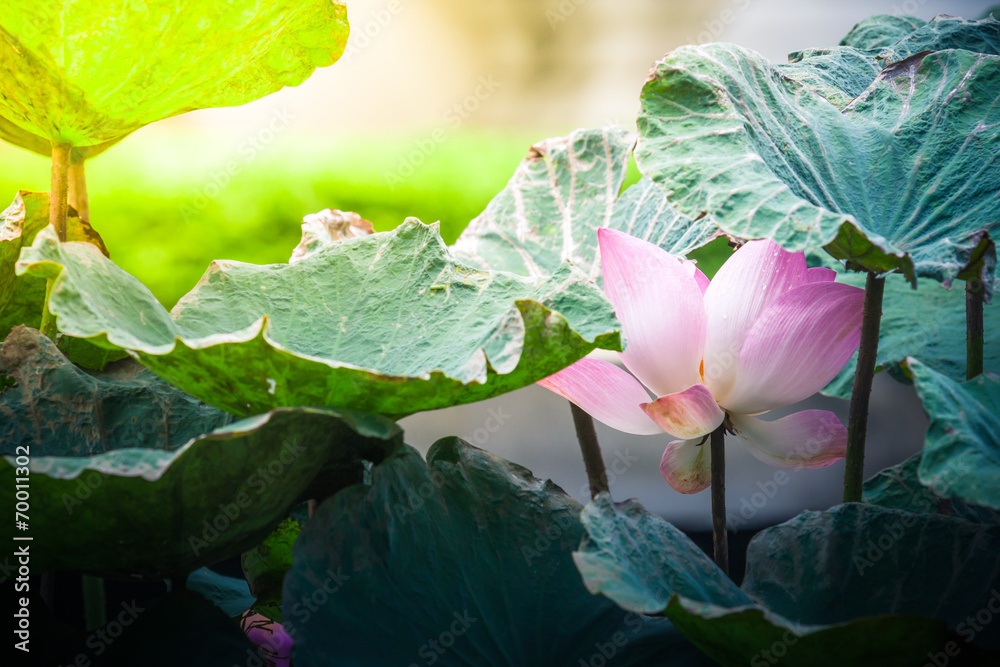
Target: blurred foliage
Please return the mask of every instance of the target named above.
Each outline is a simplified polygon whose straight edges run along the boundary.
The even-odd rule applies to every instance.
[[[428,223],[440,220],[444,239],[451,242],[504,186],[537,136],[483,131],[461,131],[428,148],[423,134],[355,136],[348,138],[281,137],[258,150],[244,141],[223,141],[204,134],[140,133],[86,165],[91,215],[117,264],[141,279],[168,308],[195,285],[212,259],[230,259],[256,263],[286,262],[299,240],[302,216],[327,208],[351,209],[374,223],[377,232],[393,229],[410,215]],[[0,146],[0,193],[7,204],[19,189],[48,190],[49,161],[6,144]]]
[[[328,208],[354,211],[374,223],[376,231],[392,230],[410,215],[428,223],[440,220],[443,239],[450,243],[506,184],[532,144],[544,139],[544,134],[463,128],[430,147],[428,133],[309,137],[280,137],[256,149],[245,141],[218,138],[204,133],[151,130],[138,131],[129,140],[87,163],[88,192],[94,225],[101,233],[115,262],[145,283],[168,309],[196,283],[213,259],[229,259],[262,264],[286,262],[299,240],[302,216]],[[48,160],[0,142],[0,199],[7,205],[18,189],[47,191],[50,171]],[[729,254],[725,244],[714,243],[697,252],[707,274]],[[638,181],[640,175],[631,160],[624,188]]]

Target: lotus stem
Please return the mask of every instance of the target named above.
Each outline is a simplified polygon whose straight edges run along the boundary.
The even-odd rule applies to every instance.
[[[81,220],[90,222],[89,203],[85,174],[84,158],[75,150],[71,152],[68,176],[68,202],[77,212]]]
[[[885,280],[873,272],[869,272],[866,281],[858,359],[853,384],[849,411],[844,491],[843,502],[861,502],[864,473],[864,462],[865,446],[870,397],[877,357],[879,333]]]
[[[39,328],[40,332],[54,342],[56,342],[56,337],[57,331],[55,325],[55,321],[49,309],[49,300],[53,285],[53,279],[46,279],[46,289],[43,308]]]
[[[721,424],[710,436],[712,520],[713,526],[713,556],[716,564],[728,577],[729,573],[729,558],[725,490],[725,427]]]
[[[106,616],[104,583],[102,578],[84,574],[81,578],[82,595],[83,599],[85,624],[88,631],[96,630],[104,626],[107,620]]]
[[[967,379],[971,379],[983,373],[984,335],[983,307],[985,294],[983,282],[977,278],[966,282],[967,351],[967,370],[966,375]]]
[[[590,415],[574,404],[570,403],[572,413],[577,436],[583,457],[592,498],[596,497],[600,492],[609,492],[609,487],[605,465],[597,437],[593,419]]]
[[[52,143],[51,166],[49,222],[55,227],[59,240],[64,243],[67,238],[66,222],[68,207],[69,176],[71,156],[71,146],[67,144],[60,144]]]

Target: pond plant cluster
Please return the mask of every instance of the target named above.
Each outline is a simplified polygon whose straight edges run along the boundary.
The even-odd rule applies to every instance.
[[[1000,213],[1000,21],[984,18],[874,16],[859,23],[838,45],[795,52],[781,65],[731,43],[679,47],[654,65],[642,91],[637,137],[613,126],[581,130],[536,144],[505,187],[450,247],[435,225],[412,219],[378,234],[359,215],[335,211],[307,216],[289,263],[263,266],[218,260],[169,313],[145,286],[113,263],[87,205],[85,164],[141,126],[188,110],[241,104],[302,81],[343,54],[349,28],[341,2],[234,0],[218,7],[158,0],[108,7],[74,0],[11,1],[0,16],[0,137],[52,159],[50,192],[20,191],[0,217],[0,473],[6,557],[30,563],[31,578],[3,574],[13,593],[14,646],[25,663],[56,665],[740,665],[1000,665],[1000,319],[988,304],[996,286],[994,236]],[[585,507],[526,469],[454,437],[441,438],[424,457],[407,444],[396,418],[488,398],[538,382],[570,399],[594,496]],[[769,463],[788,468],[817,467],[847,457],[844,503],[763,530],[751,542],[741,587],[727,575],[723,441],[728,430]],[[678,492],[712,489],[716,552],[710,558],[672,524],[608,493],[591,416],[624,431],[667,435],[662,473]],[[930,420],[923,452],[865,481],[862,472],[869,392],[875,371],[912,383]],[[68,627],[53,615],[44,579],[54,572],[81,574],[87,628]],[[169,593],[139,609],[106,609],[104,581],[169,581]],[[760,414],[818,391],[851,400],[849,424],[813,410],[772,421]],[[711,282],[686,256],[721,236],[738,248]],[[245,578],[224,577],[205,567],[240,554]],[[587,355],[596,349],[618,351],[629,372]],[[643,178],[622,188],[633,155]]]

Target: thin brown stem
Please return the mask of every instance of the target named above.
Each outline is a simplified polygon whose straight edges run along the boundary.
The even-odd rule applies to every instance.
[[[718,567],[728,576],[729,572],[729,558],[725,490],[725,427],[721,425],[711,434],[710,445],[711,469],[711,490],[713,533],[713,550],[714,560]]]
[[[85,174],[84,158],[72,150],[68,175],[68,204],[76,210],[81,220],[90,222],[89,202]]]
[[[967,379],[971,379],[983,373],[984,335],[983,307],[985,294],[983,282],[977,278],[966,282],[967,348]]]
[[[583,457],[592,497],[596,497],[599,493],[609,491],[609,487],[605,465],[597,438],[593,419],[590,415],[574,404],[570,403],[572,413],[577,436]]]
[[[862,487],[864,479],[864,466],[865,446],[870,397],[877,359],[878,343],[885,279],[878,277],[876,273],[870,271],[867,276],[863,308],[858,360],[853,385],[849,410],[845,476],[843,502],[860,502],[862,498]]]
[[[66,217],[67,219],[70,158],[71,148],[70,144],[60,144],[52,143],[51,168],[49,221],[55,228],[59,240],[65,242],[67,238]]]

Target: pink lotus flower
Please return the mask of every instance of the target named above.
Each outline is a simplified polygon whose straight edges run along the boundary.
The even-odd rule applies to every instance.
[[[241,620],[241,626],[245,634],[251,642],[257,645],[259,655],[265,664],[274,667],[286,667],[290,666],[293,641],[281,624],[276,622],[265,616],[252,610],[247,610]]]
[[[598,231],[605,292],[614,305],[626,339],[626,349],[619,356],[634,377],[612,363],[588,357],[538,383],[563,396],[606,425],[631,434],[652,434],[664,431],[680,440],[668,443],[659,469],[669,484],[681,493],[695,493],[710,486],[710,447],[704,446],[708,435],[720,425],[743,439],[757,459],[784,468],[824,468],[846,454],[846,429],[832,412],[808,409],[770,422],[756,418],[767,411],[803,400],[824,387],[845,365],[859,345],[864,290],[834,282],[835,272],[825,268],[807,268],[803,252],[789,253],[770,240],[750,241],[735,252],[711,282],[690,261],[679,259],[650,243],[604,227]]]

